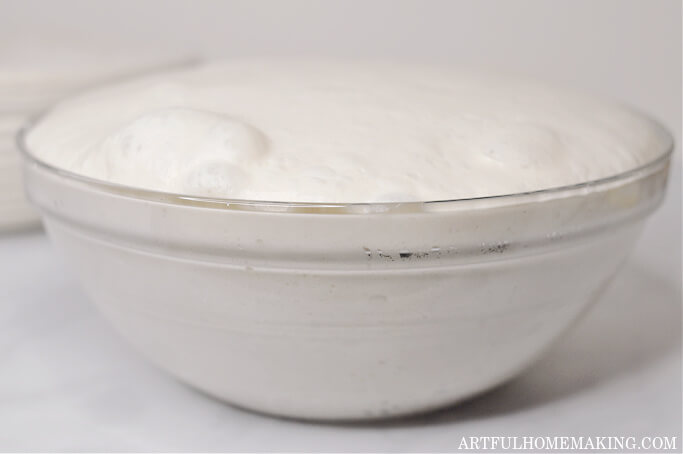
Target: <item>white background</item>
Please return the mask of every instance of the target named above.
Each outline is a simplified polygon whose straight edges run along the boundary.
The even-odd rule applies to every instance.
[[[681,202],[680,157],[676,155],[668,198],[649,224],[632,257],[601,302],[551,353],[514,381],[474,401],[428,416],[384,424],[322,425],[273,419],[237,410],[184,387],[153,368],[122,342],[87,302],[74,278],[40,231],[0,236],[0,450],[158,450],[169,451],[350,450],[395,451],[455,450],[463,435],[676,435],[681,448]],[[661,119],[681,142],[681,6],[679,1],[646,0],[640,1],[529,1],[523,0],[429,1],[70,1],[0,0],[0,43],[15,45],[46,30],[63,30],[85,41],[109,40],[123,46],[145,46],[217,56],[263,54],[307,54],[396,57],[484,66],[579,86],[627,101]]]

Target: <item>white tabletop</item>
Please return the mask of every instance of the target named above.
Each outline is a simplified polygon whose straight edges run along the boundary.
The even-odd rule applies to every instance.
[[[602,300],[586,318],[543,359],[512,382],[468,403],[430,415],[382,424],[326,425],[276,419],[243,411],[214,400],[188,388],[151,366],[122,340],[88,302],[77,281],[41,230],[0,236],[0,450],[213,451],[313,450],[427,451],[456,449],[462,436],[487,435],[678,436],[681,441],[680,170],[677,163],[667,201],[649,223],[635,251]]]

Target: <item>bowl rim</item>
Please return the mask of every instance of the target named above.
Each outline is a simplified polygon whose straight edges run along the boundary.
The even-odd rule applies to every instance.
[[[153,202],[218,209],[238,209],[251,211],[301,213],[312,214],[361,214],[384,213],[401,207],[401,211],[419,212],[440,211],[475,202],[509,202],[526,203],[542,197],[560,198],[585,190],[597,189],[644,175],[648,175],[669,161],[675,149],[675,141],[673,135],[662,123],[648,115],[641,114],[663,133],[668,144],[657,157],[641,165],[616,174],[583,182],[535,190],[486,196],[420,201],[398,202],[313,202],[241,199],[213,197],[169,192],[126,185],[90,177],[50,164],[31,153],[26,141],[29,132],[52,110],[49,109],[29,119],[20,129],[15,136],[17,148],[24,161],[35,165],[49,173],[120,196]]]

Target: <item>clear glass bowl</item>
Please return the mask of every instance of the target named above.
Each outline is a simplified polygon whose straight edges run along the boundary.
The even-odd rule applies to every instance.
[[[612,177],[571,186],[503,196],[431,202],[367,204],[293,203],[213,199],[143,190],[90,179],[46,164],[33,156],[21,139],[28,195],[41,212],[47,231],[75,268],[89,296],[122,334],[151,360],[186,383],[233,404],[271,414],[310,419],[362,419],[404,415],[449,405],[504,382],[528,366],[597,299],[637,239],[645,218],[659,205],[665,191],[670,149],[649,164]]]

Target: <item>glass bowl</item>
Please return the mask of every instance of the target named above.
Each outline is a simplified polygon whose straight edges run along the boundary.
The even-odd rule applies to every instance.
[[[95,180],[56,168],[36,158],[24,145],[24,132],[20,137],[28,195],[41,214],[50,237],[73,266],[90,298],[126,339],[153,362],[187,384],[240,407],[295,418],[337,420],[382,418],[416,413],[450,405],[491,388],[515,376],[536,359],[596,301],[633,246],[648,215],[659,205],[665,191],[671,148],[646,165],[612,177],[565,187],[483,198],[425,202],[368,204],[293,203],[214,199],[144,190]]]

